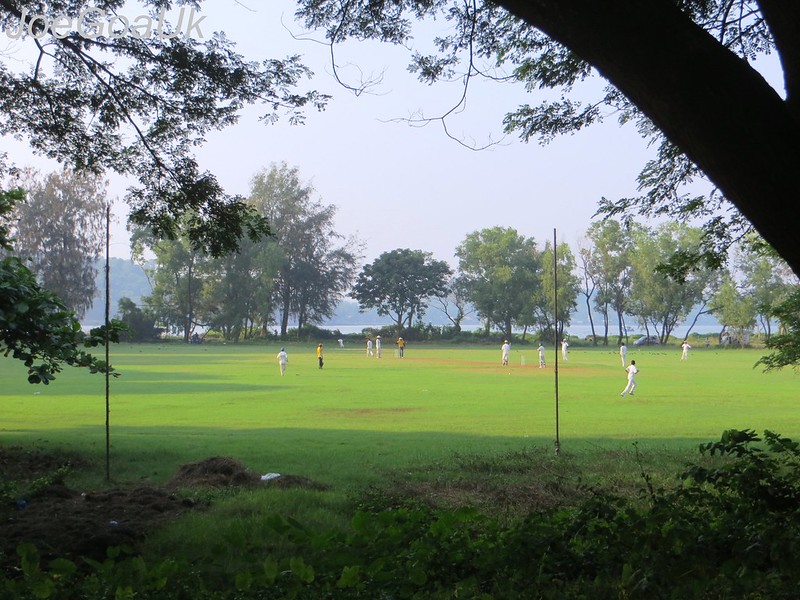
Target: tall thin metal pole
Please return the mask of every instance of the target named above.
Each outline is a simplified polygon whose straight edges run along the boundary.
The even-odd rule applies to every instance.
[[[106,452],[106,480],[110,482],[110,374],[109,370],[110,366],[109,336],[110,316],[110,212],[111,208],[109,202],[106,207],[106,244],[105,277],[105,306],[104,335],[105,357],[105,416]]]
[[[555,388],[555,426],[556,432],[555,445],[555,452],[557,456],[560,451],[559,414],[559,388],[558,365],[558,293],[557,270],[556,230],[554,227],[553,238],[553,267],[554,297],[554,341],[555,355],[554,366]]]

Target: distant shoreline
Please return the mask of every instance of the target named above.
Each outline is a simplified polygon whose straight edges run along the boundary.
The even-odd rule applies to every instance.
[[[392,322],[382,324],[347,325],[325,324],[317,327],[332,331],[338,330],[344,335],[361,333],[365,329],[378,329],[393,326]],[[567,328],[567,335],[584,338],[592,334],[590,325],[572,325]],[[717,324],[713,325],[697,325],[690,331],[701,335],[712,334],[718,334],[722,329],[722,325]],[[672,332],[672,336],[682,338],[689,329],[688,325],[676,326]],[[477,331],[483,329],[483,325],[462,325],[462,331]],[[645,335],[644,331],[628,329],[628,336]],[[609,337],[617,337],[617,328],[609,328]],[[602,328],[595,326],[595,332],[598,336],[602,336],[603,332]],[[522,330],[515,330],[514,334],[522,334]],[[441,325],[434,325],[434,327],[444,327]],[[528,335],[532,335],[529,330]]]

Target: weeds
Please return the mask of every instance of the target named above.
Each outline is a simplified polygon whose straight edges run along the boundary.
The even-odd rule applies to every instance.
[[[35,548],[21,546],[19,576],[0,580],[3,598],[161,599],[354,598],[575,598],[788,599],[800,596],[798,539],[800,535],[800,444],[768,431],[760,438],[753,431],[726,431],[719,441],[701,445],[701,454],[717,457],[714,464],[693,464],[685,469],[678,484],[670,489],[657,488],[644,478],[645,503],[597,490],[574,506],[535,511],[512,521],[475,508],[447,509],[375,491],[365,495],[346,530],[306,526],[297,520],[276,515],[263,517],[263,534],[271,543],[257,547],[236,534],[208,550],[201,559],[134,557],[117,550],[104,561],[91,561],[92,572],[86,576],[62,560],[41,567]]]

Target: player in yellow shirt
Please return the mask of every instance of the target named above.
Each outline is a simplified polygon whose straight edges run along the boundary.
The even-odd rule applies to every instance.
[[[321,343],[317,345],[316,351],[316,355],[318,359],[319,365],[319,369],[322,369],[323,367],[324,362],[323,357],[323,344]]]
[[[396,343],[398,347],[399,357],[403,359],[404,353],[405,342],[402,337],[399,337]]]

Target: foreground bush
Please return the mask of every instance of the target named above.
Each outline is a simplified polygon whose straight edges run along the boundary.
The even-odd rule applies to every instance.
[[[645,474],[642,502],[635,502],[599,492],[576,508],[536,513],[511,524],[468,509],[447,512],[411,504],[358,511],[348,533],[313,531],[290,519],[270,516],[270,529],[283,547],[296,549],[291,556],[243,556],[239,573],[223,572],[210,556],[208,561],[183,564],[169,559],[152,564],[118,550],[103,563],[92,562],[79,566],[62,559],[42,568],[34,547],[20,547],[20,571],[0,580],[1,598],[138,599],[385,598],[566,598],[787,599],[800,597],[800,477],[800,449],[797,443],[767,431],[762,440],[751,431],[726,431],[719,441],[702,445],[702,454],[718,457],[715,468],[692,465],[681,476],[680,486],[668,491],[654,489]]]

